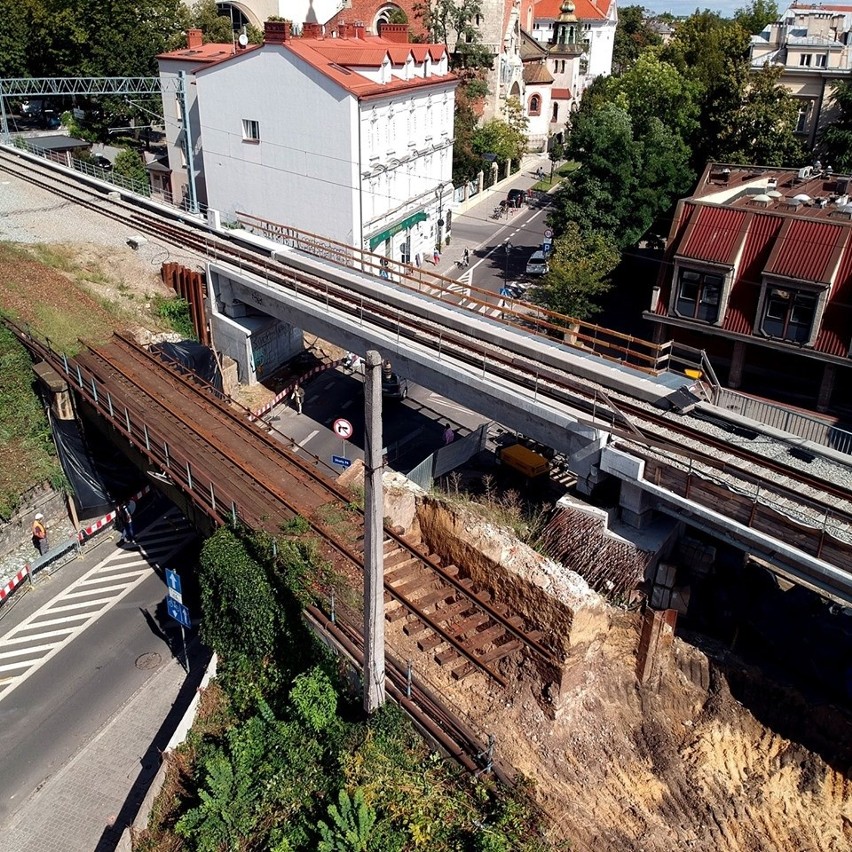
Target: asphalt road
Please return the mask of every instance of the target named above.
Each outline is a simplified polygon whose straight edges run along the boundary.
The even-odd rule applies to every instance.
[[[316,456],[326,466],[325,471],[331,474],[340,473],[344,467],[333,464],[332,457],[337,456],[353,459],[363,459],[364,435],[364,397],[362,379],[340,370],[333,370],[319,375],[304,385],[305,395],[302,415],[297,414],[291,403],[279,405],[263,419],[273,427],[273,432],[290,446],[296,445],[304,457]],[[407,400],[383,400],[383,444],[387,449],[388,465],[405,473],[413,468],[432,452],[443,445],[443,433],[448,422],[460,436],[476,428],[487,419],[421,387],[410,384]],[[343,442],[332,433],[331,426],[338,417],[348,420],[353,426],[352,440]]]
[[[167,616],[163,602],[166,590],[162,578],[145,564],[139,582],[72,639],[64,642],[56,653],[29,673],[14,689],[0,697],[0,830],[7,825],[12,815],[43,784],[89,742],[125,702],[148,681],[162,661],[167,661],[180,646],[180,629]],[[74,585],[111,558],[113,566],[124,564],[115,544],[116,536],[105,532],[106,539],[86,552],[83,558],[64,566],[25,595],[0,622],[0,653],[22,647],[6,637],[10,634],[21,636],[40,628],[26,628],[24,623],[46,607],[64,605],[64,615],[72,614],[79,605]],[[141,516],[137,536],[144,537],[145,519]]]

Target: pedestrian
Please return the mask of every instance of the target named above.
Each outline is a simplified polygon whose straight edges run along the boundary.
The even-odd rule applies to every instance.
[[[42,557],[48,552],[48,539],[46,526],[44,522],[44,515],[39,512],[35,516],[32,526],[32,537],[33,545]]]
[[[433,263],[437,266],[441,259],[441,255],[440,250],[438,246],[436,246],[433,252]]]
[[[305,393],[303,389],[297,384],[292,393],[292,399],[295,405],[298,415],[302,414],[303,405]]]
[[[128,502],[123,503],[119,506],[118,515],[122,528],[122,534],[118,544],[119,545],[126,543],[132,544],[136,543],[133,517],[136,507],[135,501],[131,498]]]
[[[422,264],[422,259],[420,254],[419,252],[415,254],[414,258],[415,266],[418,268],[420,268]]]
[[[455,433],[453,429],[449,423],[446,423],[445,426],[446,427],[443,434],[443,438],[445,446],[451,444],[455,439]]]
[[[468,248],[466,247],[463,252],[463,265],[466,269],[469,265],[470,257],[470,253]]]

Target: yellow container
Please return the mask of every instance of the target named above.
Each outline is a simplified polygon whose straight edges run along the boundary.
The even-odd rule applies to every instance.
[[[550,463],[545,457],[520,444],[517,444],[503,448],[498,451],[498,458],[500,462],[529,478],[533,478],[547,474],[550,468]]]

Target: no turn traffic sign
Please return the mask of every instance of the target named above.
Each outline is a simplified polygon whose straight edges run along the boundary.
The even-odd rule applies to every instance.
[[[339,418],[334,421],[333,426],[333,430],[336,436],[344,440],[350,439],[353,433],[353,428],[351,423],[345,419]]]

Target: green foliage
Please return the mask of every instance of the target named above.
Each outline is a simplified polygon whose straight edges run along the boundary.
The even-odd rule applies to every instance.
[[[141,194],[150,194],[150,186],[143,160],[138,152],[129,148],[125,148],[116,155],[113,166],[113,173],[133,182],[133,189]]]
[[[243,656],[256,663],[274,655],[284,627],[281,623],[279,605],[264,568],[248,555],[240,540],[229,529],[221,528],[205,542],[200,559],[200,583],[202,591],[202,614],[201,635],[204,642],[214,648],[224,658]]]
[[[750,84],[741,97],[739,107],[732,112],[730,123],[720,134],[719,144],[726,162],[745,162],[763,165],[797,165],[805,158],[805,152],[795,134],[798,117],[798,101],[779,82],[784,68],[768,65],[752,76]]]
[[[486,162],[482,160],[483,154],[490,153],[495,154],[499,163],[510,159],[516,161],[520,159],[526,148],[526,138],[522,132],[505,121],[499,118],[493,118],[473,132],[472,145],[473,151],[480,157],[480,169]]]
[[[482,0],[425,0],[414,4],[413,10],[434,43],[443,43],[450,54],[451,64],[455,67],[473,68],[490,65],[490,55],[482,49],[480,30],[476,22],[482,14]]]
[[[660,45],[662,41],[659,35],[650,28],[646,19],[647,11],[643,6],[635,5],[618,8],[618,24],[615,34],[613,50],[613,73],[622,74],[637,60],[641,52],[650,46]]]
[[[297,515],[286,521],[281,523],[279,527],[282,532],[288,535],[302,535],[310,531],[310,522],[300,515]]]
[[[600,308],[598,301],[611,287],[608,277],[618,264],[620,256],[615,246],[599,232],[590,233],[584,239],[577,224],[570,222],[563,233],[554,241],[554,250],[550,259],[550,270],[541,284],[532,291],[534,300],[550,309],[581,320],[590,319]]]
[[[338,804],[329,806],[328,812],[331,822],[330,826],[323,821],[319,821],[318,828],[321,838],[318,847],[319,852],[364,852],[368,851],[376,816],[375,812],[365,804],[363,789],[357,788],[352,799],[344,788],[339,791]]]
[[[189,304],[185,299],[178,297],[168,298],[157,295],[153,301],[153,307],[157,316],[164,321],[175,331],[181,335],[183,339],[197,339],[190,313]]]
[[[232,43],[234,36],[232,25],[229,17],[220,15],[217,7],[216,0],[199,0],[191,8],[189,16],[189,26],[203,30],[203,43]]]
[[[733,19],[751,34],[759,34],[767,25],[779,20],[779,10],[777,4],[771,0],[753,0],[744,7],[737,9]]]
[[[831,165],[835,172],[845,174],[852,172],[852,82],[844,81],[836,84],[831,97],[832,114],[833,121],[825,127],[819,140],[818,150],[825,165]]]
[[[0,0],[0,18],[3,22],[0,32],[0,78],[13,78],[26,76],[28,67],[29,21],[27,4],[14,0]]]
[[[64,486],[64,478],[56,456],[49,425],[41,402],[35,391],[31,360],[27,352],[10,331],[0,324],[0,461],[0,520],[8,520],[19,504],[20,494],[29,488],[45,481]]]
[[[337,709],[337,696],[329,678],[322,669],[316,667],[311,670],[298,676],[294,681],[290,694],[290,699],[301,719],[315,732],[320,732],[328,728],[335,718]]]

